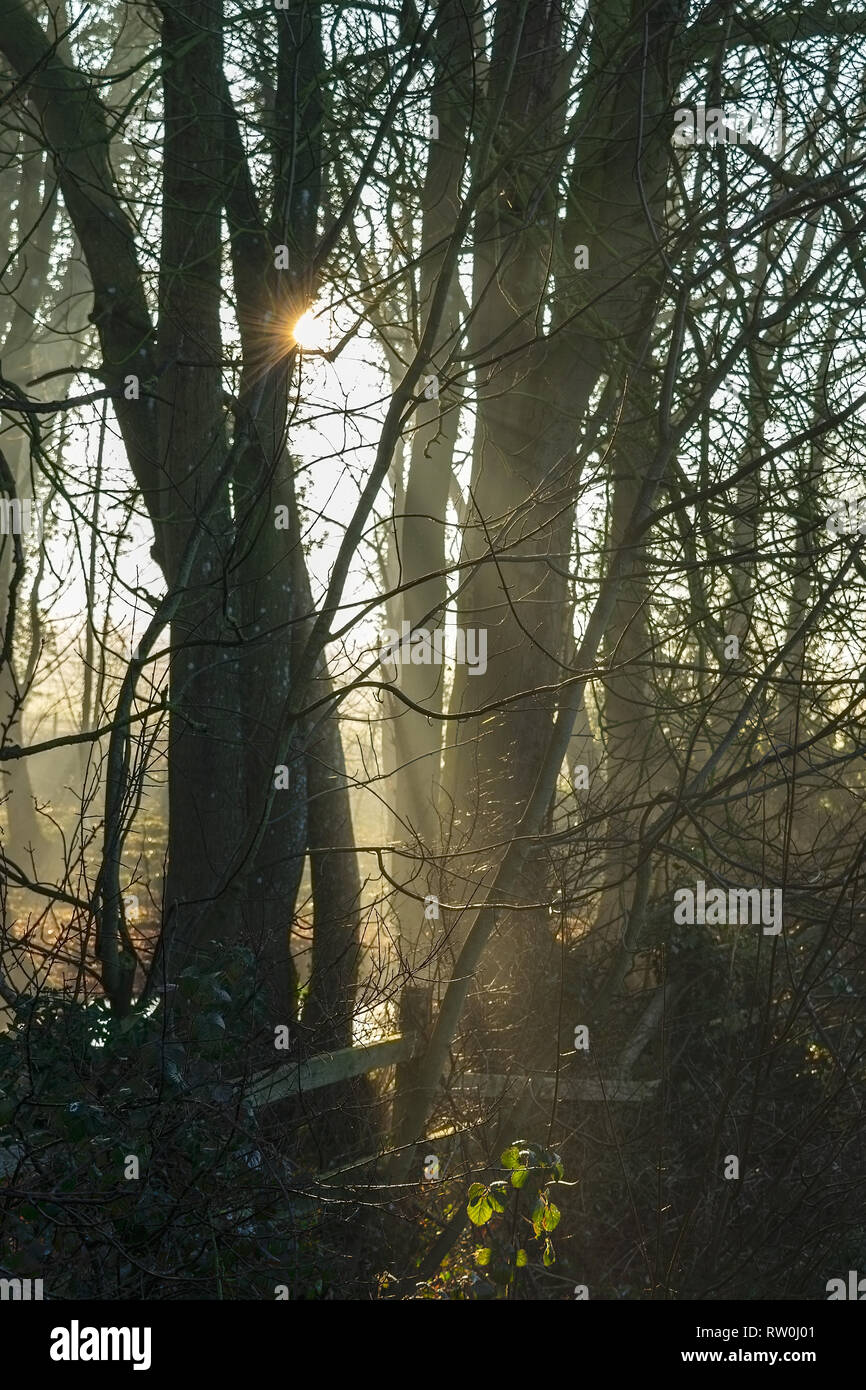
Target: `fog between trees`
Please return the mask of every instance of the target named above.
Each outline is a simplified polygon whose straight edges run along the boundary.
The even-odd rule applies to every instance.
[[[0,493],[0,734],[3,912],[0,1057],[0,1275],[42,1277],[53,1298],[827,1299],[828,1282],[865,1268],[863,763],[866,498],[864,385],[866,13],[855,6],[548,0],[249,4],[218,0],[85,5],[0,2]]]

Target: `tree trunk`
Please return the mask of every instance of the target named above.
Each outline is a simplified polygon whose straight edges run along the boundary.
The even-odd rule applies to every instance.
[[[202,532],[196,558],[171,628],[169,760],[169,839],[165,933],[169,974],[174,974],[212,939],[231,939],[235,923],[229,894],[214,892],[219,876],[237,846],[240,827],[239,662],[226,587],[233,541],[228,482],[219,480],[226,456],[220,357],[222,109],[219,97],[222,68],[222,15],[219,0],[193,0],[182,9],[168,4],[163,11],[162,40],[165,124],[159,354],[165,370],[161,380],[161,456],[164,480],[157,512],[165,539],[166,577],[172,586],[194,530]]]

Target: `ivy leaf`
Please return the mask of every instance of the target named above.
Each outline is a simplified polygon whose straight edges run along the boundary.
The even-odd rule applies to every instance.
[[[196,1031],[198,1036],[205,1040],[214,1039],[226,1030],[225,1020],[219,1012],[211,1011],[199,1015],[196,1020]]]
[[[177,1088],[183,1090],[187,1089],[186,1084],[180,1071],[177,1065],[174,1061],[168,1060],[165,1063],[164,1072],[167,1079]]]

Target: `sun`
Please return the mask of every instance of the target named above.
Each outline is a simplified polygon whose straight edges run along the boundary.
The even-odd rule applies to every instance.
[[[327,316],[321,312],[317,314],[311,309],[307,309],[296,322],[292,331],[292,335],[295,342],[303,351],[317,351],[326,348],[329,335]]]

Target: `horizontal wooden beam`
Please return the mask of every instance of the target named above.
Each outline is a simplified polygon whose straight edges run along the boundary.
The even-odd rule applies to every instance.
[[[478,1073],[466,1073],[448,1085],[448,1090],[464,1092],[471,1091],[485,1097],[499,1097],[510,1090],[515,1090],[529,1083],[536,1100],[551,1101],[556,1093],[558,1100],[588,1100],[601,1102],[614,1100],[618,1102],[638,1101],[650,1098],[660,1083],[660,1078],[637,1080],[628,1077],[585,1078],[573,1079],[561,1078],[557,1088],[555,1077],[549,1074],[531,1075],[516,1073],[509,1076]]]
[[[319,1055],[300,1062],[288,1062],[256,1074],[246,1090],[246,1095],[255,1107],[271,1104],[286,1097],[309,1092],[377,1070],[410,1060],[416,1053],[420,1044],[415,1036],[396,1034],[381,1040]],[[651,1096],[660,1083],[658,1079],[635,1080],[627,1076],[610,1076],[603,1079],[562,1077],[557,1085],[553,1075],[513,1073],[509,1076],[469,1072],[448,1082],[447,1089],[453,1092],[472,1092],[483,1097],[497,1097],[528,1084],[538,1100],[552,1100],[555,1092],[559,1100],[616,1101],[641,1101]]]
[[[300,1062],[288,1062],[259,1073],[252,1080],[245,1094],[255,1107],[266,1105],[286,1097],[311,1091],[408,1060],[414,1055],[418,1044],[414,1037],[397,1034],[373,1043],[359,1045],[339,1050],[331,1054],[322,1054]]]

